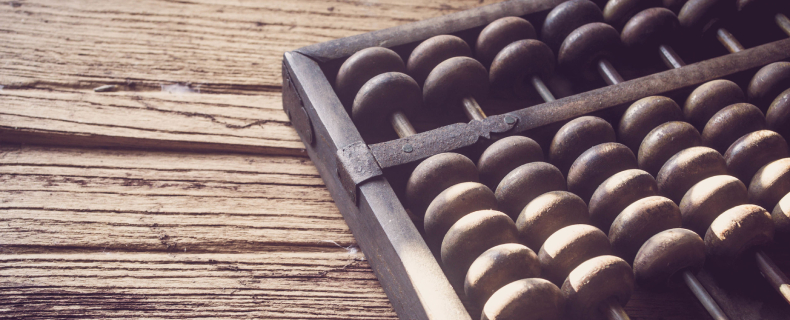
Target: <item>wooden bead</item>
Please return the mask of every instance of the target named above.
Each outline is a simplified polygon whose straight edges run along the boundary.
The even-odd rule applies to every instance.
[[[695,128],[686,122],[674,121],[676,122],[668,122],[658,126],[647,134],[640,145],[637,157],[639,168],[653,175],[657,175],[662,166],[673,156],[682,150],[702,145],[701,136]]]
[[[661,124],[672,121],[679,121],[683,120],[683,115],[682,111],[675,101],[669,98],[661,96],[651,96],[639,100],[633,103],[625,112],[621,118],[618,128],[618,138],[620,142],[637,152],[642,141],[649,132]]]
[[[492,210],[483,210],[468,214],[460,219],[449,229],[442,242],[441,249],[441,262],[448,279],[453,286],[460,289],[463,285],[467,272],[472,264],[482,253],[491,248],[505,243],[517,243],[517,233],[514,223],[508,216],[501,212]]]
[[[660,193],[678,204],[689,189],[698,182],[715,175],[723,175],[727,174],[726,164],[722,156],[715,150],[705,147],[693,147],[679,152],[668,160],[662,167],[657,176],[657,181]]]
[[[419,44],[412,52],[407,62],[406,67],[407,73],[410,75],[422,86],[428,76],[438,64],[446,60],[455,57],[471,57],[472,53],[471,49],[465,41],[458,37],[450,35],[439,35],[428,39]]]
[[[775,232],[782,234],[790,234],[790,193],[788,193],[780,200],[774,208],[772,212],[772,219],[774,223],[775,228]]]
[[[769,64],[760,69],[754,76],[750,82],[747,90],[749,101],[757,105],[762,111],[766,111],[770,103],[783,91],[790,88],[790,62],[781,61]]]
[[[786,139],[790,139],[790,89],[787,89],[780,94],[773,102],[770,106],[766,114],[766,122],[769,129],[775,131],[781,135]]]
[[[687,29],[693,29],[701,31],[711,19],[719,17],[727,5],[728,4],[726,0],[689,0],[681,9],[678,16],[681,26]]]
[[[696,184],[686,192],[679,205],[683,221],[683,226],[703,236],[712,222],[723,212],[733,207],[748,203],[748,192],[746,187],[742,181],[732,176],[726,175],[718,175],[704,179]]]
[[[543,194],[531,201],[523,210],[516,221],[516,227],[518,231],[520,242],[531,248],[539,250],[547,238],[560,229],[567,226],[575,224],[585,224],[589,222],[587,207],[583,201],[577,196],[569,192],[563,191],[551,191]]]
[[[638,200],[627,207],[617,216],[610,229],[608,236],[614,252],[619,256],[628,262],[632,262],[642,244],[652,236],[662,231],[673,228],[678,228],[682,226],[682,221],[680,209],[674,202],[667,198],[659,196],[652,196]]]
[[[522,279],[539,277],[541,271],[537,256],[534,251],[520,244],[514,243],[507,243],[488,249],[475,259],[467,272],[464,284],[464,291],[467,298],[477,306],[482,308],[488,300],[496,291],[510,283]]]
[[[630,264],[618,257],[606,255],[593,258],[583,263],[573,270],[563,284],[561,290],[566,299],[571,319],[604,319],[604,315],[599,310],[601,303],[614,297],[620,305],[625,305],[630,299],[634,286],[634,276]]]
[[[600,118],[592,116],[583,116],[570,121],[559,129],[553,138],[549,148],[549,161],[558,167],[563,174],[566,174],[575,160],[584,152],[588,149],[596,145],[609,142],[613,142],[616,140],[614,128],[606,121]]]
[[[531,162],[518,167],[506,175],[499,184],[495,192],[499,208],[515,220],[528,203],[539,196],[547,192],[554,191],[566,190],[566,183],[564,178],[557,168],[550,164],[543,162]]]
[[[685,119],[693,125],[699,130],[702,130],[712,116],[725,107],[733,104],[745,102],[745,94],[738,85],[731,81],[720,79],[711,81],[701,85],[692,92],[688,97],[683,108]]]
[[[359,131],[364,134],[374,133],[390,126],[390,115],[396,111],[402,111],[409,115],[422,107],[422,90],[412,78],[405,74],[397,72],[387,72],[374,77],[362,86],[355,98],[352,109],[352,118]]]
[[[725,152],[724,157],[730,173],[739,179],[748,183],[757,171],[763,166],[775,160],[783,158],[790,157],[790,151],[784,138],[776,132],[768,130],[760,130],[744,135],[733,143]]]
[[[636,47],[657,46],[676,38],[680,29],[679,22],[676,15],[671,11],[665,8],[651,8],[642,11],[633,16],[624,26],[621,33],[621,40],[626,47]]]
[[[766,128],[765,118],[762,112],[758,108],[751,104],[745,103],[741,103],[728,106],[713,115],[704,128],[701,135],[703,144],[723,153],[738,139],[746,134]]]
[[[645,9],[661,5],[659,0],[608,0],[604,8],[603,11],[604,22],[605,22],[619,29],[638,13]]]
[[[774,228],[771,216],[766,210],[759,206],[747,204],[729,209],[720,215],[710,226],[704,238],[707,256],[714,264],[725,268],[733,264],[741,255],[752,247],[764,245],[772,242],[774,234]]]
[[[521,165],[532,162],[540,161],[544,161],[543,152],[539,144],[532,139],[522,136],[511,136],[499,140],[490,145],[482,154],[479,159],[477,165],[481,182],[493,190],[495,190],[501,180],[514,169]]]
[[[527,39],[536,39],[536,30],[529,21],[519,17],[504,17],[492,22],[485,27],[478,36],[475,48],[475,57],[485,66],[490,66],[496,55],[504,48],[510,44],[517,41]]]
[[[496,199],[493,192],[487,186],[474,182],[462,182],[446,189],[433,199],[426,211],[424,219],[425,240],[429,248],[433,251],[438,253],[444,236],[454,223],[467,214],[477,211],[489,209],[496,210],[497,206]]]
[[[589,203],[589,207],[590,219],[593,225],[601,229],[604,233],[608,234],[610,228],[617,215],[630,204],[640,199],[658,195],[658,187],[654,178],[647,172],[637,169],[632,169],[619,172],[602,182],[593,194]]]
[[[557,5],[547,16],[542,29],[541,38],[550,48],[556,52],[560,47],[565,38],[574,30],[589,23],[598,22],[603,22],[603,15],[599,7],[593,2],[586,0],[570,0]]]
[[[673,228],[659,233],[649,238],[641,247],[635,258],[633,266],[636,283],[644,287],[659,287],[665,285],[681,272],[687,270],[695,274],[703,267],[705,260],[705,244],[701,237],[691,230],[680,228]]]
[[[514,42],[508,45],[497,54],[491,65],[489,76],[489,82],[494,86],[505,88],[513,88],[519,84],[529,80],[533,76],[538,76],[542,78],[549,78],[553,74],[555,62],[554,54],[548,46],[542,42],[537,40],[528,39]]]
[[[483,309],[481,317],[482,320],[556,320],[563,319],[565,304],[565,299],[560,290],[553,284],[543,279],[535,278],[531,278],[515,281],[498,290],[488,301]]]
[[[558,52],[558,66],[566,73],[570,75],[580,75],[589,80],[595,79],[599,74],[592,68],[600,59],[613,57],[622,45],[619,32],[609,25],[604,23],[596,22],[581,26],[570,33],[563,42]]]
[[[363,49],[355,53],[346,60],[341,66],[338,72],[335,82],[335,89],[341,102],[350,113],[354,99],[362,86],[374,77],[383,73],[392,72],[406,72],[406,68],[402,60],[398,54],[389,49],[381,47],[373,47]]]
[[[466,182],[478,182],[478,174],[474,164],[468,157],[455,153],[441,153],[428,158],[423,161],[414,169],[407,182],[405,195],[406,201],[411,212],[416,216],[420,218],[424,216],[425,211],[433,199],[446,189],[459,183]]]
[[[461,100],[466,97],[472,97],[478,99],[485,97],[489,92],[488,72],[477,60],[467,57],[453,57],[442,62],[435,67],[428,76],[423,87],[423,98],[426,107],[433,108],[447,108],[451,106],[460,106]]]
[[[749,201],[765,208],[773,208],[783,196],[790,192],[790,158],[783,158],[772,162],[759,169],[752,179],[749,186]]]
[[[583,262],[595,257],[605,255],[611,255],[612,251],[607,235],[599,229],[589,225],[579,224],[567,226],[562,228],[553,233],[544,243],[539,252],[538,258],[542,272],[542,277],[556,284],[562,284],[571,271]]]
[[[619,143],[604,143],[593,147],[581,154],[574,162],[569,171],[567,180],[568,190],[580,196],[585,202],[589,202],[590,198],[599,185],[614,174],[625,170],[638,168],[636,158],[631,150],[627,147]]]

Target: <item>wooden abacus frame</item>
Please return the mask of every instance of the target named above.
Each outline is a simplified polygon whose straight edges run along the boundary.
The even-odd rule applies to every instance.
[[[317,167],[327,187],[366,256],[399,316],[404,319],[469,319],[470,315],[453,289],[383,173],[385,169],[415,162],[439,153],[457,150],[491,138],[516,134],[526,134],[552,124],[559,124],[576,117],[628,104],[643,97],[654,95],[668,95],[679,90],[688,90],[708,81],[759,68],[770,63],[790,58],[790,38],[758,46],[741,52],[707,60],[678,69],[658,73],[500,115],[492,116],[484,120],[449,125],[409,137],[370,145],[365,143],[334,91],[329,70],[336,70],[342,62],[356,51],[373,46],[394,47],[413,46],[435,35],[446,34],[462,35],[476,32],[489,23],[504,16],[523,16],[548,11],[564,0],[512,0],[396,27],[313,45],[285,53],[283,61],[283,102],[284,108],[305,145],[308,154]]]

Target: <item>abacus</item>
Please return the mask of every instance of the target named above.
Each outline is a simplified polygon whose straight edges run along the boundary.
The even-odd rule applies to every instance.
[[[698,299],[696,315],[718,319],[790,319],[790,188],[790,19],[790,3],[767,0],[512,0],[467,11],[315,45],[285,53],[283,61],[283,106],[401,319],[628,319],[627,305],[632,294],[647,298],[639,303],[649,306],[653,292],[689,292]]]

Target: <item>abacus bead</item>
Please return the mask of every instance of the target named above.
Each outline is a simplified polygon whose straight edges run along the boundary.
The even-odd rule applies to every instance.
[[[556,284],[562,284],[569,273],[581,263],[597,256],[612,254],[608,237],[599,229],[589,225],[581,224],[575,224],[563,228],[556,231],[548,238],[540,249],[538,256],[542,272],[542,277]]]
[[[775,230],[777,233],[786,234],[790,234],[790,193],[788,193],[780,200],[774,208],[772,212],[772,218],[774,222]]]
[[[518,167],[506,175],[499,184],[495,192],[499,208],[515,220],[528,203],[537,197],[547,192],[553,191],[566,190],[566,183],[564,178],[557,168],[550,164],[543,162],[531,162]]]
[[[713,115],[704,128],[701,135],[703,144],[723,153],[738,139],[744,135],[755,131],[762,130],[766,128],[765,118],[763,114],[756,106],[746,103],[740,103],[728,106]]]
[[[644,9],[652,7],[658,6],[660,1],[656,0],[609,0],[604,7],[603,12],[604,22],[605,22],[617,28],[620,28],[636,14]]]
[[[478,61],[468,57],[454,57],[446,60],[437,65],[428,76],[423,87],[423,98],[426,107],[435,108],[447,107],[456,104],[460,105],[461,100],[466,97],[472,97],[477,99],[481,99],[487,95],[489,89],[488,74],[487,70]]]
[[[597,63],[599,59],[612,57],[614,52],[617,52],[621,44],[619,32],[609,25],[604,23],[596,22],[584,25],[576,29],[567,36],[563,42],[558,52],[558,66],[565,72],[569,74],[576,75],[580,73],[585,77],[589,79],[597,77],[597,72],[593,72],[592,66]]]
[[[604,143],[593,147],[584,152],[574,162],[569,171],[567,179],[568,190],[580,196],[585,202],[589,201],[592,195],[599,185],[608,178],[617,173],[625,170],[638,168],[636,158],[631,150],[627,147],[619,143]]]
[[[567,174],[568,170],[578,156],[591,147],[603,143],[612,142],[616,141],[615,132],[611,125],[603,119],[592,116],[584,116],[572,120],[560,128],[553,138],[549,148],[549,161],[557,166],[563,174]]]
[[[712,116],[725,107],[733,104],[745,102],[745,95],[739,86],[732,81],[720,79],[711,81],[701,85],[694,90],[688,97],[683,108],[685,119],[700,130],[704,127]]]
[[[757,105],[763,111],[767,110],[770,103],[783,91],[790,88],[790,62],[786,62],[782,61],[769,64],[760,69],[753,77],[748,87],[747,92],[749,97],[749,101]]]
[[[363,133],[372,133],[390,127],[390,115],[394,112],[399,110],[408,114],[420,108],[422,104],[422,90],[412,78],[405,74],[397,72],[387,72],[374,77],[362,86],[354,100],[351,116],[356,126]]]
[[[428,158],[423,161],[414,169],[407,182],[405,195],[406,201],[412,213],[419,217],[423,217],[426,209],[434,198],[447,188],[462,182],[477,182],[479,178],[475,165],[468,157],[455,153],[441,153]]]
[[[724,157],[730,173],[742,181],[749,182],[756,172],[763,166],[773,161],[790,156],[787,143],[782,136],[773,131],[767,130],[760,130],[744,135],[733,143],[725,152]]]
[[[573,270],[563,284],[561,289],[568,305],[570,316],[574,319],[603,319],[604,315],[599,310],[601,303],[611,298],[615,298],[620,305],[625,305],[631,297],[634,285],[634,276],[630,265],[620,258],[606,255],[593,258],[583,263]]]
[[[454,223],[464,216],[475,211],[490,209],[497,209],[496,199],[493,192],[488,187],[476,182],[462,182],[446,189],[433,199],[427,209],[424,219],[425,240],[429,247],[438,253],[444,236]]]
[[[335,88],[342,104],[350,111],[355,97],[364,84],[377,75],[388,72],[405,72],[406,68],[402,60],[398,54],[389,49],[381,47],[373,47],[360,50],[347,59],[341,66],[338,72],[335,82]]]
[[[752,203],[762,206],[764,208],[773,208],[783,196],[790,192],[790,158],[786,158],[774,161],[762,167],[753,177],[749,185],[749,198]]]
[[[621,118],[618,128],[618,137],[621,142],[636,152],[646,135],[652,130],[658,126],[666,122],[683,120],[683,114],[680,108],[675,101],[669,98],[661,96],[651,96],[639,100],[633,103],[626,111]]]
[[[534,251],[520,244],[514,243],[508,243],[499,245],[487,250],[477,257],[470,267],[464,282],[464,290],[466,297],[478,306],[483,307],[488,300],[497,290],[514,281],[522,279],[539,277],[541,271],[537,256]]]
[[[766,114],[766,121],[769,129],[775,131],[781,135],[786,139],[790,139],[790,89],[787,89],[776,98],[770,106]]]
[[[583,201],[577,196],[569,192],[563,191],[551,191],[543,194],[531,201],[523,210],[516,221],[516,227],[518,231],[520,242],[531,248],[539,250],[547,238],[551,236],[554,232],[564,227],[575,224],[586,224],[588,221],[588,214],[587,207]]]
[[[465,41],[458,37],[450,35],[439,35],[428,39],[419,44],[412,52],[407,62],[406,67],[407,73],[410,75],[422,86],[428,76],[434,68],[442,62],[450,58],[457,57],[471,57],[472,53],[471,49]]]
[[[657,176],[657,181],[660,193],[670,199],[677,203],[680,202],[685,193],[695,184],[711,176],[727,174],[726,164],[722,156],[715,150],[705,147],[693,147],[679,152],[667,161],[662,167]]]
[[[546,17],[542,30],[541,38],[552,50],[557,51],[568,34],[577,28],[589,23],[603,21],[603,15],[599,7],[593,2],[586,0],[570,0],[562,3],[556,6]]]
[[[753,247],[768,244],[773,240],[774,228],[771,216],[766,210],[759,206],[747,204],[729,209],[720,215],[711,225],[707,231],[704,239],[706,246],[707,257],[717,266],[726,266],[731,264],[736,260],[747,250]]]
[[[659,233],[649,238],[640,248],[633,265],[636,283],[645,287],[657,287],[665,285],[671,280],[670,278],[686,270],[696,274],[703,266],[705,261],[705,244],[701,237],[691,230],[680,228],[673,228]]]
[[[521,165],[532,162],[540,161],[544,161],[543,153],[539,144],[532,139],[522,136],[511,136],[499,140],[490,145],[482,154],[479,159],[477,165],[481,182],[493,190],[495,190],[501,180],[511,171]]]
[[[681,227],[682,223],[681,213],[678,207],[674,202],[667,198],[659,196],[651,196],[637,201],[628,206],[620,213],[612,224],[608,235],[614,252],[619,256],[629,262],[633,261],[641,245],[652,236],[660,232],[668,229]]]
[[[660,125],[648,133],[640,145],[638,153],[638,162],[639,168],[653,175],[657,175],[662,166],[673,156],[682,150],[702,145],[701,136],[697,130],[687,122],[673,121]]]
[[[505,88],[512,88],[518,82],[528,81],[531,76],[538,76],[544,78],[550,77],[553,73],[555,61],[553,51],[545,44],[537,40],[528,39],[514,42],[508,45],[497,54],[491,65],[489,76],[489,81],[491,85]]]
[[[532,24],[528,21],[519,17],[505,17],[494,21],[487,25],[481,32],[477,39],[475,50],[475,57],[485,66],[489,66],[497,54],[508,45],[518,40],[531,39],[536,39],[536,31]]]
[[[728,0],[689,0],[681,9],[678,15],[678,18],[682,27],[686,29],[692,29],[701,30],[710,20],[719,16],[724,8],[727,4]]]
[[[530,278],[515,281],[498,290],[486,303],[481,316],[481,320],[556,320],[563,319],[563,315],[565,307],[565,299],[557,286],[546,280],[537,278]]]
[[[726,175],[718,175],[704,179],[696,184],[686,192],[680,203],[679,207],[681,211],[684,227],[693,231],[703,236],[712,222],[723,212],[733,207],[748,203],[748,192],[744,183],[732,176]]]
[[[498,245],[517,242],[517,233],[514,223],[508,216],[501,212],[492,210],[483,210],[471,213],[461,218],[452,226],[443,239],[441,247],[441,262],[449,281],[454,287],[459,288],[463,286],[464,279],[469,268],[477,257],[487,250]]]
[[[621,39],[624,45],[628,47],[637,47],[650,45],[657,46],[676,37],[680,27],[677,17],[673,12],[665,8],[651,8],[642,11],[633,16],[624,26],[621,33]]]
[[[589,207],[590,219],[593,225],[601,229],[604,233],[608,233],[612,223],[620,212],[633,202],[646,197],[658,195],[658,187],[654,178],[647,172],[637,169],[630,169],[618,173],[612,176],[601,183],[593,194],[589,203]]]

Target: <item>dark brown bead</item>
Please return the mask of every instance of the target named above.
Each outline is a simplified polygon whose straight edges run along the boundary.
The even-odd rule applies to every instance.
[[[676,15],[671,11],[665,8],[651,8],[642,11],[632,17],[624,26],[621,33],[621,39],[624,45],[628,47],[634,47],[657,46],[665,43],[677,37],[680,29],[679,22]]]
[[[353,101],[361,87],[372,78],[383,73],[392,72],[406,72],[406,68],[402,60],[398,54],[389,49],[381,47],[372,47],[358,51],[346,60],[341,66],[338,72],[335,82],[335,89],[341,102],[349,113],[352,109]]]
[[[775,226],[775,232],[786,235],[790,233],[790,192],[781,199],[773,209],[771,216]]]
[[[762,130],[766,128],[765,118],[762,112],[755,106],[747,103],[741,103],[728,106],[713,115],[704,128],[701,135],[703,144],[723,153],[739,138],[751,132]]]
[[[768,128],[775,131],[781,135],[786,139],[790,139],[790,89],[788,89],[783,92],[773,101],[766,114],[766,120]]]
[[[561,289],[569,309],[569,314],[572,319],[590,319],[594,320],[605,319],[604,315],[600,310],[602,302],[613,298],[621,305],[626,305],[630,298],[634,288],[634,275],[630,265],[625,261],[618,257],[606,255],[593,258],[583,263],[573,270],[563,284]]]
[[[680,108],[675,101],[669,98],[660,96],[652,96],[635,101],[626,111],[621,118],[618,128],[618,140],[630,148],[637,153],[640,145],[647,134],[656,127],[666,122],[683,120],[683,114]]]
[[[433,108],[449,108],[457,106],[460,107],[461,99],[469,97],[480,99],[484,97],[488,94],[489,87],[487,70],[478,61],[468,57],[455,57],[446,60],[437,65],[428,76],[423,87],[423,98],[426,107]]]
[[[371,133],[391,127],[390,116],[394,111],[402,111],[409,115],[422,107],[422,90],[412,78],[405,74],[397,72],[388,72],[374,77],[361,88],[356,96],[352,109],[352,119],[361,133]]]
[[[754,76],[751,81],[747,90],[749,101],[758,106],[764,112],[767,110],[771,102],[783,91],[790,88],[790,62],[781,61],[769,64],[760,69]]]
[[[642,244],[654,235],[662,231],[673,228],[678,228],[682,226],[681,212],[677,205],[671,200],[667,198],[659,196],[651,196],[637,201],[628,206],[620,213],[612,224],[608,235],[614,252],[619,256],[628,262],[632,262]]]
[[[446,60],[455,57],[471,57],[472,53],[471,49],[465,41],[458,37],[450,35],[439,35],[428,39],[419,44],[412,52],[407,62],[406,67],[407,73],[410,75],[422,86],[428,76],[437,65]]]
[[[444,236],[454,223],[464,216],[472,212],[489,209],[497,210],[497,206],[496,199],[493,192],[487,187],[479,183],[473,182],[462,182],[446,189],[433,199],[427,209],[424,219],[425,241],[429,248],[433,251],[438,253]]]
[[[536,31],[532,24],[528,21],[519,17],[504,17],[492,22],[483,29],[477,39],[475,50],[475,57],[485,66],[490,66],[496,55],[504,48],[515,41],[536,38]]]
[[[723,175],[727,174],[726,164],[722,156],[715,150],[705,147],[693,147],[679,152],[667,161],[662,167],[657,176],[657,181],[660,193],[678,204],[687,191],[698,182],[715,175]]]
[[[489,76],[489,80],[492,86],[508,89],[514,88],[521,83],[528,81],[533,76],[537,76],[543,78],[548,78],[553,74],[555,62],[553,53],[546,44],[537,40],[527,39],[529,40],[520,40],[512,43],[507,46],[497,54],[491,65]]]
[[[515,220],[525,207],[529,203],[537,197],[547,192],[554,191],[561,191],[566,190],[566,183],[564,178],[557,168],[550,164],[543,162],[531,162],[518,167],[506,175],[499,184],[495,192],[499,208]]]
[[[593,147],[584,152],[574,162],[569,171],[567,180],[568,190],[580,196],[585,202],[589,201],[592,195],[599,185],[614,174],[625,170],[638,168],[636,158],[631,150],[624,145],[617,143],[604,143]]]
[[[575,29],[589,23],[603,21],[603,15],[599,7],[593,2],[586,0],[570,0],[557,5],[547,16],[542,29],[541,38],[552,50],[557,51],[567,36]]]
[[[616,140],[614,128],[608,122],[600,118],[591,116],[584,116],[575,119],[562,126],[554,136],[549,148],[549,161],[557,166],[563,174],[567,173],[576,158],[588,149],[602,143],[613,142]]]
[[[628,21],[638,13],[648,8],[660,6],[660,0],[609,0],[604,7],[603,12],[604,21],[618,29],[623,27]]]
[[[640,145],[638,153],[638,164],[640,169],[644,170],[653,175],[657,175],[664,163],[677,153],[685,149],[702,145],[700,133],[692,126],[687,122],[673,121],[660,125],[648,133]]]
[[[482,320],[558,320],[563,319],[565,304],[565,299],[558,287],[546,280],[537,278],[530,278],[515,281],[498,290],[489,300],[483,309],[481,317]]]
[[[774,225],[770,214],[763,207],[747,204],[729,209],[720,215],[710,226],[704,238],[707,256],[715,266],[725,268],[731,265],[752,247],[764,245],[772,242],[774,234]]]
[[[733,207],[748,203],[748,192],[744,183],[733,176],[725,175],[717,175],[705,179],[697,183],[686,192],[679,204],[683,221],[683,226],[703,236],[712,222],[723,212]]]
[[[589,225],[581,224],[575,224],[560,229],[553,233],[544,243],[539,252],[538,257],[542,272],[542,277],[556,284],[562,284],[571,271],[583,262],[595,257],[599,256],[612,254],[611,247],[607,235],[599,229]]]
[[[744,135],[733,143],[725,152],[724,157],[730,173],[742,181],[748,183],[757,171],[765,165],[775,160],[783,158],[790,157],[790,151],[784,138],[775,132],[768,130],[760,130]]]
[[[636,283],[645,287],[658,287],[666,285],[675,276],[679,276],[679,273],[687,271],[697,273],[703,267],[705,260],[705,244],[702,238],[691,230],[679,228],[673,228],[659,233],[651,237],[642,245],[637,254],[633,264]]]
[[[499,140],[490,145],[482,154],[479,159],[477,165],[480,177],[480,181],[492,190],[496,189],[500,181],[510,172],[521,165],[532,162],[540,161],[544,161],[543,152],[539,144],[532,139],[522,136],[511,136]]]
[[[765,208],[773,208],[783,196],[790,192],[790,158],[783,158],[772,162],[759,169],[752,179],[749,185],[749,201]]]
[[[685,119],[697,128],[698,130],[702,130],[712,116],[722,109],[733,104],[745,102],[745,96],[743,91],[738,85],[731,81],[719,79],[711,81],[701,85],[692,92],[688,97],[683,108]]]
[[[607,59],[613,57],[622,45],[619,32],[609,25],[604,23],[597,22],[584,25],[576,29],[567,36],[563,42],[558,52],[558,66],[566,73],[570,75],[580,75],[589,80],[594,79],[599,76],[593,67],[601,59]]]
[[[721,16],[729,3],[727,0],[689,0],[681,9],[678,16],[681,26],[687,29],[693,29],[697,31],[704,31],[703,28],[713,19]]]
[[[519,215],[516,221],[516,225],[519,235],[520,242],[535,250],[539,250],[547,238],[560,229],[567,226],[577,224],[587,224],[589,220],[587,207],[583,201],[577,196],[569,192],[563,191],[551,191],[543,194],[537,197],[526,205]]]
[[[466,275],[464,285],[464,292],[467,298],[477,306],[482,308],[488,300],[497,290],[514,281],[527,278],[536,278],[540,276],[541,269],[536,253],[532,250],[523,245],[515,243],[508,243],[499,245],[487,250],[477,257],[470,267]]]
[[[478,175],[477,170],[473,162],[465,156],[455,153],[441,153],[428,158],[423,161],[414,169],[407,182],[405,196],[408,207],[415,216],[422,218],[431,201],[444,190],[459,183],[466,182],[478,182]]]
[[[604,233],[608,234],[611,225],[619,213],[632,203],[640,199],[658,195],[658,187],[654,178],[647,172],[637,169],[630,169],[618,173],[612,176],[601,183],[593,194],[589,203],[589,210],[591,223],[601,229]]]

